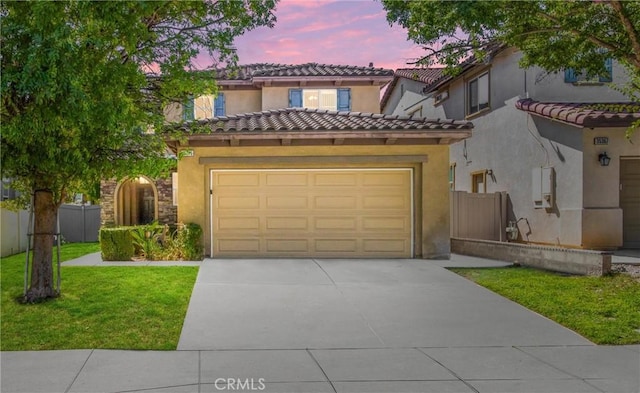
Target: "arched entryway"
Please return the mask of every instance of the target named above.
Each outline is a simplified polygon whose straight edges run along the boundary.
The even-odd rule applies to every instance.
[[[116,224],[126,226],[148,224],[158,219],[158,193],[156,188],[152,181],[145,177],[142,176],[126,180],[119,185],[116,191],[115,207],[116,215]]]

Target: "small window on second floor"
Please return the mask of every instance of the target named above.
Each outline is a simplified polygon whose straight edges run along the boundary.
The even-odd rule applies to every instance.
[[[338,89],[289,89],[289,106],[312,109],[322,109],[338,111],[351,111],[350,93],[350,89],[346,88],[342,88]]]
[[[467,115],[471,115],[481,111],[489,107],[489,74],[488,72],[468,81],[467,86]]]
[[[565,73],[564,77],[565,83],[584,84],[590,84],[605,83],[612,82],[612,70],[612,58],[605,59],[605,66],[606,74],[602,76],[598,76],[588,77],[586,72],[582,71],[577,71],[573,68],[569,68],[565,69]]]

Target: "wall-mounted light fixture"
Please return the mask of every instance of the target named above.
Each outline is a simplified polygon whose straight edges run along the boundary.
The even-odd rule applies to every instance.
[[[606,152],[602,152],[604,153],[600,153],[598,157],[598,161],[599,161],[601,166],[608,166],[610,162],[611,158],[608,156]]]

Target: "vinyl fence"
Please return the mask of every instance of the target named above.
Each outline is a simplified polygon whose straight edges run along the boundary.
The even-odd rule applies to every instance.
[[[480,193],[470,193],[462,191],[452,191],[450,197],[451,231],[451,237],[473,239],[500,241],[506,241],[507,207],[507,199],[508,197],[506,192],[500,192],[488,194]]]
[[[59,210],[60,230],[64,240],[67,242],[97,242],[101,223],[100,216],[100,206],[94,205],[62,205]],[[6,256],[25,251],[27,246],[28,239],[27,234],[31,232],[28,227],[29,215],[29,211],[23,210],[16,212],[5,209],[0,209],[1,213],[0,222],[0,256]]]
[[[64,240],[67,242],[97,242],[101,222],[100,217],[100,205],[62,205],[59,210],[60,230]]]

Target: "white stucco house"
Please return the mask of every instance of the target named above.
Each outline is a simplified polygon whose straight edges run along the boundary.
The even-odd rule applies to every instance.
[[[522,69],[517,65],[522,53],[512,48],[502,48],[484,62],[466,62],[455,77],[445,75],[441,69],[403,69],[395,71],[395,77],[382,99],[383,113],[401,115],[468,120],[474,123],[474,136],[450,146],[450,189],[478,193],[508,192],[507,220],[519,229],[518,241],[527,243],[593,249],[640,248],[640,131],[629,131],[632,124],[640,119],[640,103],[630,101],[612,86],[626,81],[624,69],[614,62],[607,62],[608,75],[587,80],[580,72],[569,69],[559,73],[549,73],[537,68]]]

